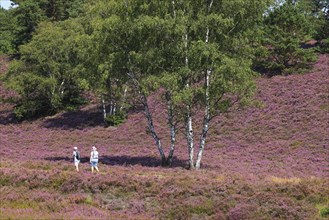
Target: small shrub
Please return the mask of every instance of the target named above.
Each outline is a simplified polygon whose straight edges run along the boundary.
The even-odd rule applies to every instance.
[[[51,187],[55,189],[62,189],[65,182],[66,184],[67,180],[67,177],[65,173],[61,174],[55,174],[52,176],[50,176],[51,182]]]
[[[302,146],[303,144],[303,142],[298,140],[295,141],[290,144],[290,146],[292,149],[296,149]]]
[[[114,115],[110,115],[105,118],[105,122],[106,126],[116,126],[123,123],[124,122],[126,118],[126,114],[123,112],[118,112],[118,113]]]
[[[319,52],[325,53],[329,53],[329,38],[322,40],[319,46]]]
[[[73,111],[77,110],[80,106],[87,104],[88,104],[88,100],[82,97],[78,96],[76,97],[74,97],[70,99],[69,100],[67,103],[67,107],[66,105],[65,110],[69,111]]]
[[[165,212],[165,219],[180,220],[190,219],[191,217],[190,208],[186,206],[182,205],[169,209]]]
[[[89,195],[85,198],[84,203],[91,205],[93,204],[93,200],[91,196]]]
[[[12,178],[10,176],[6,175],[0,175],[0,186],[10,186],[12,183]]]
[[[320,109],[326,111],[328,111],[329,113],[329,104],[324,104],[320,106]],[[329,43],[328,42],[328,44],[329,44]]]
[[[207,215],[209,216],[215,214],[215,212],[213,204],[212,205],[211,201],[209,201],[203,204],[197,205],[199,206],[192,207],[190,208],[190,212],[198,215]]]
[[[327,218],[325,217],[329,217],[329,207],[327,206],[318,206],[319,212],[320,217]]]

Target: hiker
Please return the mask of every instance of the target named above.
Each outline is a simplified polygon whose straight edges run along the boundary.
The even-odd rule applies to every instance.
[[[76,168],[76,171],[79,172],[80,155],[80,154],[77,147],[74,147],[73,156],[74,163]]]
[[[98,166],[98,162],[99,154],[96,147],[94,146],[93,145],[90,157],[90,161],[91,167],[92,172],[94,172],[94,167],[98,173],[99,171]]]

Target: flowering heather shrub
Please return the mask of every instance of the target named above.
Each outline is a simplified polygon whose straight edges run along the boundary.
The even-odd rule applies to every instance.
[[[252,184],[238,176],[233,176],[225,173],[226,180],[216,180],[217,171],[208,171],[205,177],[200,178],[198,173],[180,169],[166,170],[159,168],[148,172],[147,167],[137,171],[135,167],[119,167],[111,172],[107,170],[100,174],[93,174],[85,172],[78,174],[73,171],[65,171],[65,180],[61,186],[50,184],[64,177],[56,171],[46,171],[37,173],[32,169],[25,169],[26,177],[19,173],[8,172],[9,168],[1,168],[1,178],[10,179],[11,184],[1,185],[1,200],[6,201],[3,208],[22,209],[37,209],[37,207],[45,207],[44,212],[49,213],[64,213],[68,212],[75,217],[74,212],[70,212],[66,207],[79,206],[77,210],[91,208],[98,210],[95,215],[100,217],[117,213],[126,214],[130,216],[161,216],[165,218],[180,219],[198,217],[202,219],[219,217],[226,213],[229,219],[234,219],[245,215],[247,219],[251,216],[266,216],[270,218],[288,218],[306,219],[316,213],[315,205],[320,202],[324,202],[327,192],[328,181],[315,179],[311,181],[302,179],[297,185],[293,183],[259,182],[260,186]],[[308,192],[300,200],[295,200],[294,193],[300,191]],[[33,183],[31,188],[31,179],[27,176],[32,176],[38,184]],[[48,220],[56,215],[50,214]],[[74,187],[67,188],[71,183]],[[316,195],[318,200],[312,200]],[[83,212],[84,217],[89,216]],[[310,204],[314,204],[313,210]],[[295,190],[296,185],[300,188]],[[307,202],[310,198],[311,202]]]
[[[249,219],[251,219],[255,218],[254,213],[257,212],[258,207],[255,205],[243,204],[239,204],[237,205],[229,211],[228,215],[228,219],[231,220]]]
[[[198,171],[186,171],[186,144],[182,131],[178,134],[173,168],[161,168],[161,163],[153,139],[145,133],[146,121],[139,111],[130,114],[126,122],[115,128],[103,128],[102,115],[93,104],[85,107],[76,113],[79,117],[71,113],[63,113],[43,119],[20,123],[12,123],[10,116],[12,105],[0,103],[0,219],[36,219],[41,216],[45,219],[319,219],[328,217],[329,191],[329,166],[328,111],[329,59],[328,55],[320,55],[319,61],[314,67],[313,71],[304,75],[277,76],[270,79],[262,78],[257,81],[258,87],[257,99],[262,103],[262,108],[250,108],[234,110],[218,118],[211,124],[203,159],[202,169]],[[170,141],[167,137],[169,133],[159,97],[155,94],[149,97],[151,109],[164,146],[169,146]],[[88,163],[92,144],[96,145],[100,154],[100,174],[92,174]],[[82,157],[79,173],[75,172],[72,157],[73,146],[78,147]],[[0,83],[0,98],[4,94]]]

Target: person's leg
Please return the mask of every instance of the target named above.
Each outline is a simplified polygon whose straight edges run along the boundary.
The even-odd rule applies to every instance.
[[[75,168],[76,166],[76,171],[78,171],[79,173],[78,162],[74,162]]]
[[[95,168],[98,173],[99,171],[98,166],[98,162],[95,162]]]

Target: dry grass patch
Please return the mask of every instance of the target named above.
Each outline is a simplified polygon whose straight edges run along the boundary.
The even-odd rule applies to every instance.
[[[293,178],[283,178],[273,176],[269,178],[269,179],[275,183],[283,184],[290,183],[295,184],[299,184],[301,182],[301,178],[291,177]]]

